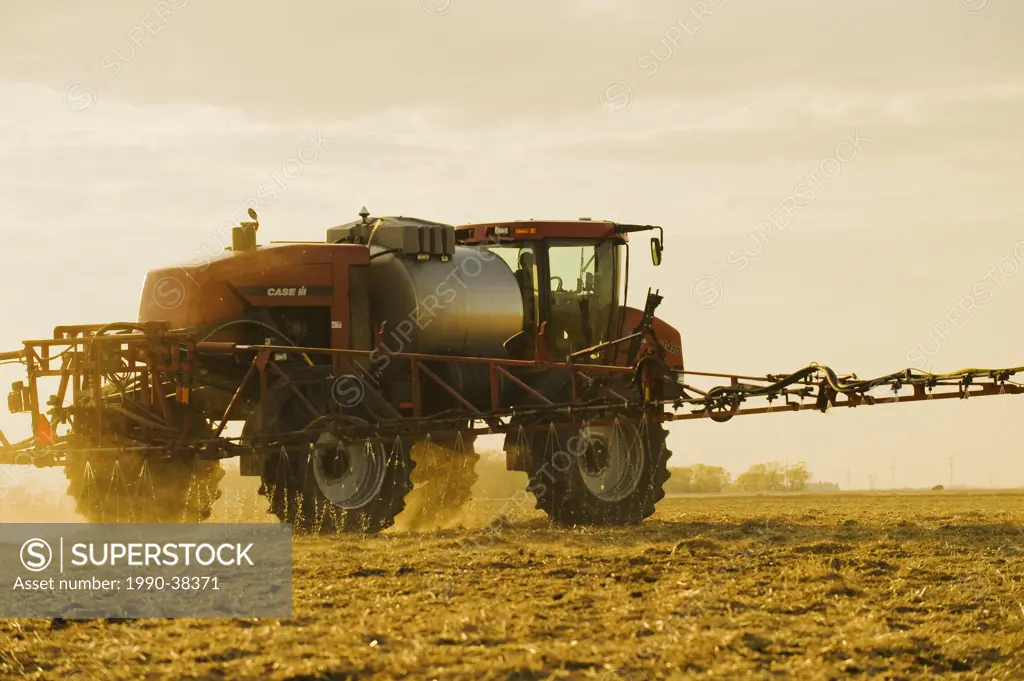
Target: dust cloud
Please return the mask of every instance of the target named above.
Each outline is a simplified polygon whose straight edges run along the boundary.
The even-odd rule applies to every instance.
[[[451,480],[446,477],[434,480],[436,486],[418,484],[418,476],[414,475],[415,488],[406,498],[406,509],[397,517],[393,532],[426,532],[444,529],[485,527],[504,514],[533,511],[532,496],[525,502],[512,501],[512,496],[528,486],[525,473],[505,471],[504,457],[500,452],[484,451],[476,463],[470,491],[457,506],[450,503]],[[61,468],[38,469],[30,466],[7,467],[0,481],[0,522],[11,523],[43,522],[48,523],[85,523],[85,518],[76,511],[75,502],[67,493],[68,482]],[[242,477],[236,459],[222,462],[225,473],[219,484],[220,494],[206,523],[277,523],[277,518],[267,512],[267,499],[259,493],[261,482],[259,477]],[[444,476],[467,474],[464,468],[447,466],[435,460],[433,470],[442,472]],[[100,489],[106,481],[97,480]]]

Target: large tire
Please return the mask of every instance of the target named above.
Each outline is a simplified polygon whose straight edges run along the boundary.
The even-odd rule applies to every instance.
[[[530,439],[529,491],[535,495],[538,509],[542,510],[556,523],[563,525],[626,525],[639,523],[654,513],[656,504],[664,497],[664,485],[670,475],[666,464],[670,454],[665,445],[666,432],[661,425],[642,416],[622,415],[607,425],[571,424],[536,430]]]
[[[414,489],[408,497],[406,514],[403,518],[403,526],[412,529],[446,524],[456,520],[464,508],[472,500],[472,489],[479,478],[475,467],[481,457],[475,450],[475,435],[438,438],[429,437],[415,444],[411,453],[416,465],[413,474]]]
[[[68,493],[76,501],[76,511],[90,522],[104,523],[123,522],[150,523],[198,522],[210,518],[214,502],[221,496],[217,486],[225,474],[219,461],[211,461],[168,458],[145,458],[137,453],[107,454],[94,454],[72,451],[67,456],[65,474],[69,482]]]
[[[271,397],[272,413],[267,433],[293,433],[265,452],[261,492],[267,496],[271,513],[301,533],[328,534],[338,532],[377,533],[393,525],[395,517],[405,508],[405,498],[412,488],[411,474],[415,465],[411,457],[411,444],[400,437],[354,436],[347,433],[364,431],[374,418],[358,408],[341,414],[332,403],[330,380],[315,376],[300,383],[303,395],[317,411],[316,415],[286,386],[280,386]],[[258,406],[251,416],[243,435],[260,433]]]

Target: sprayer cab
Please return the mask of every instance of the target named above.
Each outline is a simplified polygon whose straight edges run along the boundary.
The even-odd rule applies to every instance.
[[[620,224],[608,221],[581,219],[577,221],[523,221],[464,225],[455,229],[457,244],[478,247],[504,260],[514,273],[523,299],[525,340],[518,345],[527,349],[543,327],[546,348],[554,359],[564,359],[579,352],[626,336],[645,323],[643,310],[627,306],[626,294],[629,272],[629,234],[644,231],[657,231],[658,235],[651,239],[651,255],[654,266],[661,265],[663,249],[663,229],[657,226]],[[654,317],[649,322],[670,367],[682,367],[682,356],[679,331]],[[628,350],[623,346],[611,346],[583,356],[580,360],[621,364],[627,362]]]

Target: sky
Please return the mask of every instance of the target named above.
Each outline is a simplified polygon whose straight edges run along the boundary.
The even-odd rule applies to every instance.
[[[660,269],[635,256],[630,299],[639,304],[649,285],[667,296],[658,314],[681,330],[688,369],[758,374],[790,372],[814,361],[865,377],[911,366],[937,370],[1024,365],[1024,228],[1024,39],[1024,5],[1006,0],[912,0],[893,2],[586,0],[356,0],[283,3],[106,0],[101,6],[59,1],[0,4],[0,346],[14,349],[23,338],[49,336],[54,325],[134,319],[144,272],[214,252],[255,195],[265,239],[321,240],[326,228],[353,219],[363,204],[375,215],[400,214],[447,222],[589,217],[664,225],[667,251]],[[818,479],[888,487],[894,459],[898,487],[947,483],[951,456],[956,484],[1024,486],[1020,431],[1024,399],[1007,397],[736,419],[726,424],[687,422],[671,426],[672,464],[715,463],[737,473],[760,461],[805,461]],[[0,414],[0,427],[11,436],[24,435],[24,417]],[[0,367],[0,384],[18,380],[17,367]]]

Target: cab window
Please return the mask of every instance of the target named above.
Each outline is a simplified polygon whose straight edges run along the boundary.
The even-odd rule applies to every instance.
[[[551,241],[548,250],[550,315],[548,328],[551,336],[553,353],[560,358],[571,353],[609,340],[608,333],[613,312],[616,277],[615,260],[615,244],[609,240],[595,241]]]
[[[519,286],[524,308],[524,330],[533,330],[539,315],[539,294],[537,261],[535,246],[531,243],[526,244],[504,244],[490,245],[485,248],[503,259],[512,271]]]

